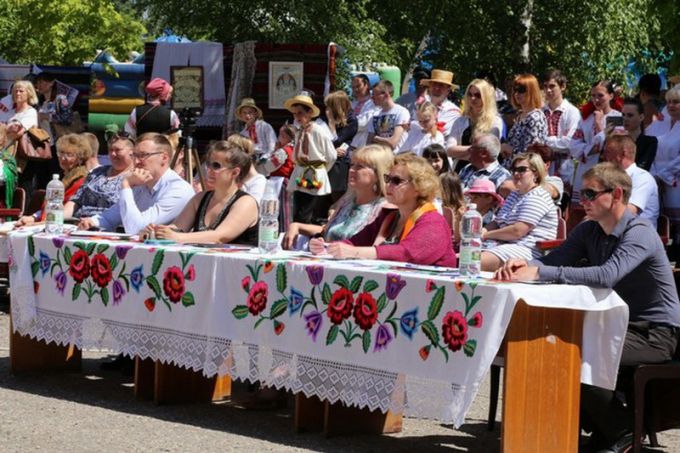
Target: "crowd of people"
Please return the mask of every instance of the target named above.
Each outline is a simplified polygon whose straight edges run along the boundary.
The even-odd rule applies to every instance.
[[[55,78],[46,75],[36,81],[40,98],[29,80],[15,83],[0,129],[3,170],[0,174],[7,196],[17,184],[30,190],[45,187],[47,167],[15,158],[11,147],[30,129],[43,123],[55,140],[57,163],[66,189],[65,216],[76,218],[80,229],[114,230],[185,243],[231,243],[258,245],[258,208],[269,178],[281,178],[282,246],[340,258],[377,259],[456,267],[461,220],[470,203],[484,216],[482,268],[502,279],[537,279],[615,288],[631,308],[631,325],[654,331],[660,340],[625,337],[624,364],[666,360],[674,351],[680,329],[680,306],[666,257],[655,230],[660,213],[668,216],[676,234],[680,229],[680,85],[662,95],[659,77],[644,76],[637,96],[623,98],[611,80],[594,81],[586,104],[577,107],[564,98],[568,80],[558,69],[547,72],[540,80],[530,73],[515,76],[507,96],[489,76],[474,78],[463,91],[462,107],[453,102],[454,76],[449,70],[415,70],[416,91],[394,99],[394,85],[385,79],[372,86],[364,73],[351,79],[351,97],[342,90],[326,95],[323,108],[315,103],[313,94],[304,90],[284,102],[291,119],[276,132],[252,98],[241,99],[235,113],[244,126],[238,133],[211,144],[201,165],[207,175],[206,190],[191,186],[172,165],[178,143],[165,134],[180,127],[176,114],[166,106],[173,89],[165,80],[153,79],[147,86],[148,102],[132,111],[123,131],[112,130],[106,141],[109,165],[97,165],[98,141],[86,133],[65,133],[54,125],[67,122],[72,104],[54,90]],[[588,428],[594,431],[593,443],[605,446],[617,442],[625,431],[618,406],[610,418],[602,408],[613,406],[614,395],[587,391]],[[571,205],[584,207],[586,218],[559,249],[544,258],[536,243],[557,238],[559,220]],[[44,209],[18,220],[18,227],[44,220]]]

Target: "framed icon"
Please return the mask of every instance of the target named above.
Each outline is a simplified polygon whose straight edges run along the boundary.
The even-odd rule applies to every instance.
[[[284,109],[284,102],[288,99],[298,94],[303,87],[303,62],[269,62],[269,109]]]
[[[204,104],[203,99],[204,89],[203,66],[170,66],[171,79],[171,83],[173,90],[171,101],[172,108],[176,111],[180,111],[186,108],[203,110]]]

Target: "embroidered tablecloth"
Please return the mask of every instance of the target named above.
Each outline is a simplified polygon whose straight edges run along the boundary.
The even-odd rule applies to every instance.
[[[483,280],[463,280],[455,270],[377,261],[334,261],[287,253],[262,256],[240,248],[175,246],[157,247],[136,243],[23,233],[10,233],[10,271],[14,327],[19,333],[49,342],[110,349],[118,353],[164,361],[203,372],[207,376],[225,374],[356,407],[403,412],[408,415],[462,424],[479,386],[499,348],[517,300],[521,298],[529,304],[587,310],[584,329],[582,381],[613,389],[627,322],[627,307],[614,292],[581,286],[504,284]]]

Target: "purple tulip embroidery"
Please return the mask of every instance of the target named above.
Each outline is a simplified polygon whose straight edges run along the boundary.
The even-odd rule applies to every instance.
[[[63,296],[67,282],[67,276],[65,272],[61,271],[59,271],[54,277],[55,282],[57,291]]]
[[[122,298],[125,294],[125,289],[123,285],[120,280],[116,280],[113,284],[113,305],[117,305],[121,302]]]
[[[306,267],[307,274],[312,285],[319,285],[323,278],[324,269],[323,266],[315,265],[311,265]]]
[[[312,337],[313,341],[316,341],[317,335],[322,325],[323,317],[318,311],[315,311],[304,315],[305,322],[305,326],[308,334]]]
[[[387,274],[386,288],[385,292],[388,299],[393,300],[397,298],[400,292],[406,285],[406,281],[402,279],[399,275],[393,274]]]
[[[387,345],[392,341],[392,336],[389,330],[385,325],[381,324],[378,328],[373,352],[376,352],[381,350],[386,349]]]

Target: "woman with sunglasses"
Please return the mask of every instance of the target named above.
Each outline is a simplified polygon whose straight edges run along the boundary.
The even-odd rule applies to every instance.
[[[468,84],[464,97],[464,108],[462,116],[455,120],[446,143],[448,155],[465,163],[469,160],[469,149],[472,144],[473,138],[487,134],[492,134],[500,139],[504,128],[502,119],[498,114],[494,87],[484,79],[474,79]]]
[[[535,245],[537,241],[555,239],[558,225],[557,209],[549,193],[543,187],[547,175],[544,163],[539,155],[534,153],[516,155],[512,162],[511,171],[516,190],[509,195],[493,222],[484,228],[482,236],[483,240],[495,240],[500,244],[482,252],[482,271],[495,271],[511,258],[521,258],[530,260],[539,256],[540,252]]]
[[[258,241],[258,206],[254,198],[238,188],[243,178],[247,175],[252,165],[251,157],[247,151],[227,141],[219,141],[210,146],[207,158],[207,178],[213,190],[197,193],[171,225],[148,225],[144,231],[146,238],[152,234],[158,239],[164,239],[184,243],[232,243],[256,246]]]
[[[574,186],[572,192],[572,202],[578,202],[580,190],[582,183],[582,175],[599,162],[603,144],[606,125],[608,117],[621,117],[621,112],[612,108],[611,103],[615,95],[614,84],[608,80],[601,80],[592,85],[590,92],[591,103],[594,109],[590,114],[581,119],[576,131],[572,137],[569,147],[572,158],[579,162],[574,175]]]
[[[328,223],[324,226],[294,222],[289,225],[284,238],[284,249],[294,249],[299,235],[322,238],[326,241],[336,241],[350,238],[376,219],[387,212],[385,208],[385,188],[384,177],[389,171],[393,164],[394,156],[391,150],[381,145],[369,145],[357,150],[352,154],[348,180],[348,190],[342,198],[331,207],[331,212]]]
[[[502,145],[501,152],[508,167],[514,155],[525,152],[530,144],[535,143],[545,144],[548,132],[546,119],[542,109],[543,104],[540,86],[535,76],[528,74],[522,74],[515,77],[513,84],[512,104],[519,112],[508,134],[507,142]]]
[[[108,155],[111,164],[93,169],[88,175],[85,181],[78,191],[64,206],[64,218],[73,217],[79,218],[90,217],[103,212],[118,201],[120,194],[122,179],[127,171],[132,170],[134,162],[133,158],[134,142],[126,132],[112,136],[108,143]]]
[[[91,147],[87,138],[79,134],[66,134],[58,139],[56,144],[59,163],[61,169],[63,173],[61,180],[65,187],[64,202],[66,205],[82,186],[88,173],[87,167],[85,165],[91,154]],[[34,214],[29,216],[24,216],[19,219],[15,225],[15,227],[34,224],[37,221],[45,221],[46,210],[44,201],[41,209]]]
[[[323,239],[315,239],[310,242],[310,250],[316,254],[328,253],[337,258],[355,258],[399,261],[417,264],[455,267],[457,263],[451,240],[451,230],[443,216],[439,214],[432,202],[439,191],[439,179],[426,160],[411,153],[396,155],[394,165],[385,179],[387,201],[399,208],[394,212],[386,215],[384,219],[377,219],[349,240],[326,243]]]

